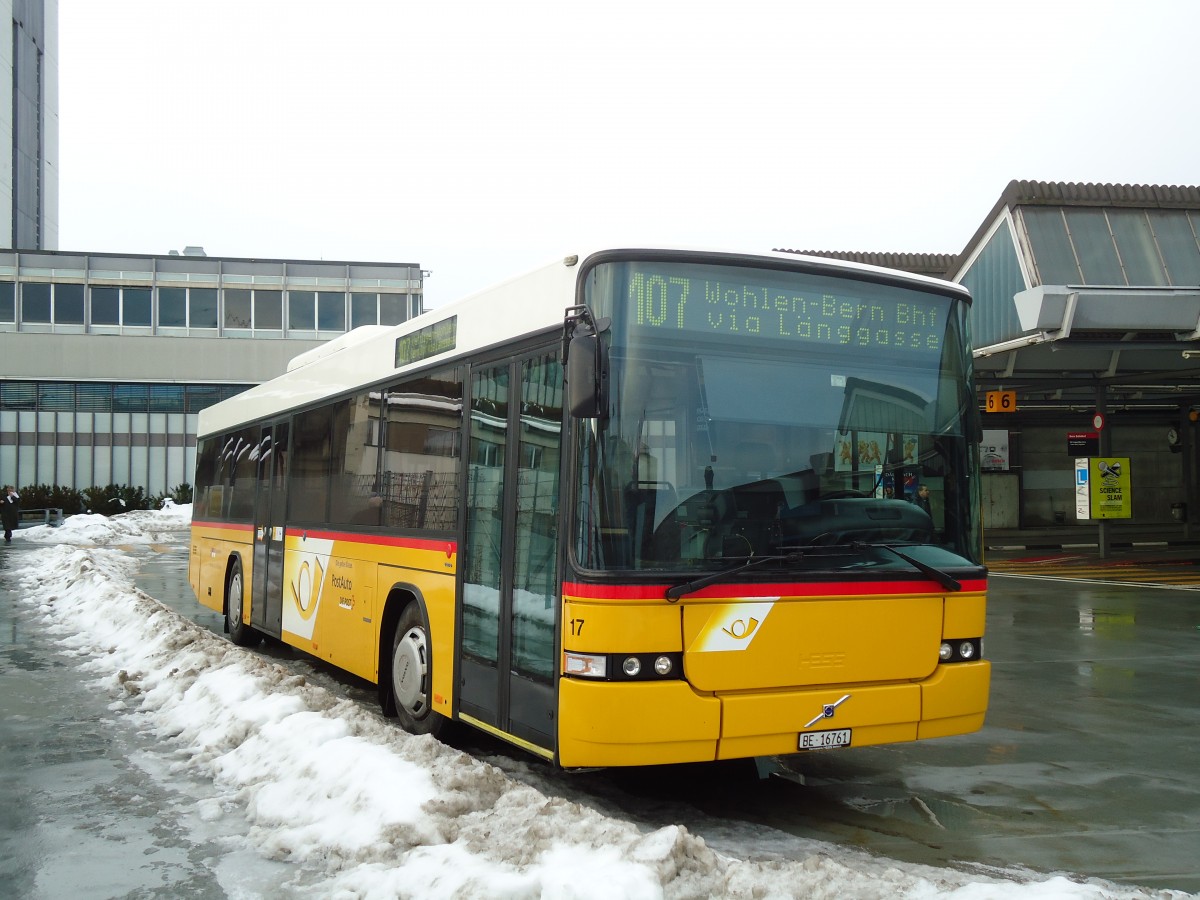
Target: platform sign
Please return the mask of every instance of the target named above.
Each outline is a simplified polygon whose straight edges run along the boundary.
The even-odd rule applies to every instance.
[[[1088,459],[1091,513],[1092,519],[1117,519],[1131,518],[1130,458],[1092,457]]]
[[[1017,411],[1017,393],[1013,391],[985,391],[985,413],[1012,413]]]
[[[1082,456],[1095,456],[1099,451],[1099,432],[1067,432],[1067,453],[1078,458]]]
[[[1075,483],[1076,519],[1085,520],[1091,519],[1089,485],[1089,460],[1085,458],[1076,458],[1075,463]]]
[[[980,453],[981,465],[984,470],[998,471],[1008,471],[1010,467],[1009,462],[1009,432],[1004,430],[983,429],[980,447]]]

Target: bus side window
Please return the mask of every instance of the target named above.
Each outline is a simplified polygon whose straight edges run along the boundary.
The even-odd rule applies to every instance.
[[[296,417],[293,438],[291,485],[289,493],[289,519],[293,521],[318,523],[326,520],[328,507],[331,443],[332,407],[327,406],[306,412]]]

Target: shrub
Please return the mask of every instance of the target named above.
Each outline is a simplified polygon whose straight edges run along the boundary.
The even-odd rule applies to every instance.
[[[39,484],[18,488],[23,509],[37,509],[60,508],[65,516],[83,513],[93,513],[109,516],[133,510],[162,508],[164,499],[168,497],[178,504],[192,503],[193,489],[189,483],[183,482],[162,495],[147,495],[144,488],[110,484],[103,487],[94,486],[80,490],[63,486]]]
[[[110,484],[102,488],[93,486],[82,491],[87,510],[92,513],[110,516],[134,510],[151,509],[151,499],[146,494],[144,488],[125,485]]]
[[[21,499],[21,506],[25,509],[36,509],[57,508],[62,509],[64,515],[71,515],[84,511],[84,501],[82,493],[76,489],[56,485],[54,486],[41,484],[26,486],[18,489]]]

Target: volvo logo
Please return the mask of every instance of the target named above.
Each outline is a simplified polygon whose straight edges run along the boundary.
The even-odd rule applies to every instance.
[[[849,699],[852,695],[846,694],[835,702],[824,705],[822,711],[805,725],[805,729],[811,727],[822,719],[831,718],[835,715],[836,708]]]

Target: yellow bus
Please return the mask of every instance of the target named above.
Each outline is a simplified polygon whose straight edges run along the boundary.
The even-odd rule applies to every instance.
[[[232,641],[251,646],[267,635],[377,684],[381,706],[411,732],[436,734],[450,721],[470,724],[568,769],[704,761],[874,745],[972,732],[985,720],[991,666],[982,656],[985,614],[978,462],[979,427],[967,325],[970,295],[958,285],[890,270],[790,254],[608,248],[571,257],[398,326],[357,329],[293,360],[286,373],[200,413],[189,578],[199,602],[222,613]]]

